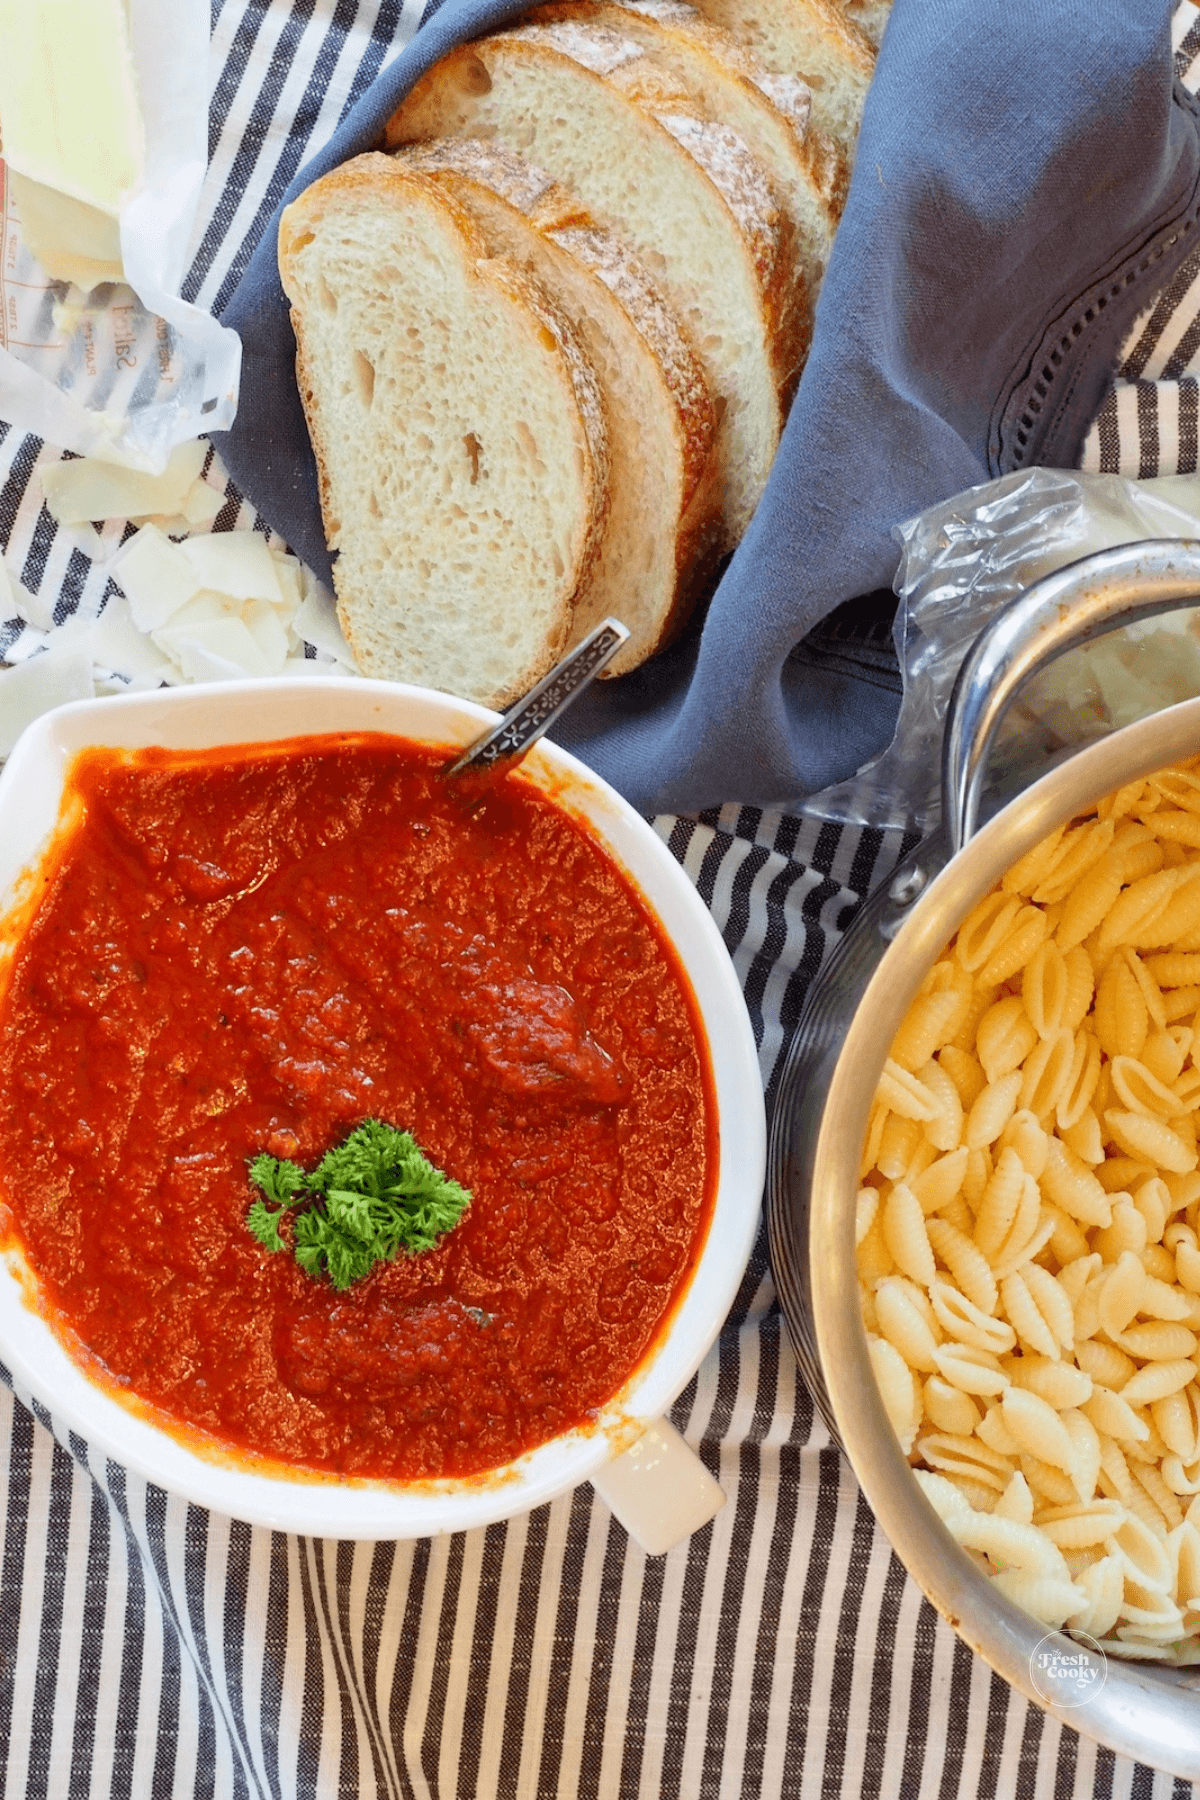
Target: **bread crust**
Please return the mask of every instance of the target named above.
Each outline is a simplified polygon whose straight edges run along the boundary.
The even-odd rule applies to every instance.
[[[594,569],[607,519],[609,471],[607,424],[599,386],[572,328],[540,285],[523,268],[492,254],[468,211],[434,182],[403,170],[391,157],[370,153],[344,164],[310,186],[281,216],[278,249],[281,281],[290,300],[297,345],[297,378],[316,461],[322,507],[330,549],[343,549],[345,493],[339,493],[339,447],[332,432],[330,384],[315,347],[320,334],[308,316],[316,307],[305,266],[305,252],[348,210],[379,205],[400,216],[406,208],[435,208],[449,230],[467,280],[478,282],[513,309],[514,327],[538,342],[546,379],[557,383],[567,416],[576,421],[583,515],[575,524],[574,553],[559,583],[552,610],[535,642],[524,645],[518,663],[465,696],[502,709],[552,668],[569,643],[577,609]],[[345,555],[334,561],[334,577],[340,623],[364,673],[388,679],[420,679],[399,651],[392,652],[380,619],[384,599],[347,575]],[[437,593],[411,595],[416,626],[422,624],[421,606],[436,612]],[[404,436],[405,421],[397,419],[383,426]],[[519,610],[523,595],[515,591],[510,604]],[[425,677],[427,685],[446,685]]]
[[[612,234],[600,228],[573,195],[529,162],[495,145],[472,139],[441,139],[396,151],[404,166],[440,182],[471,214],[495,253],[513,255],[552,292],[589,353],[608,403],[613,485],[607,537],[589,590],[577,608],[574,637],[615,611],[631,629],[631,639],[604,672],[615,676],[638,666],[678,634],[696,598],[712,581],[714,550],[720,534],[713,400],[702,370],[670,308],[634,255]],[[678,474],[675,509],[664,518],[639,518],[635,491],[637,457],[632,440],[652,424],[661,429],[665,416]],[[628,592],[629,537],[647,533],[646,553],[657,561],[663,538],[673,546],[671,574],[665,586],[650,583]],[[641,399],[629,419],[605,381],[605,342],[595,343],[597,312],[606,341],[616,347],[626,388],[635,383]]]
[[[744,47],[681,0],[553,0],[530,16],[530,23],[588,22],[631,37],[652,64],[683,84],[691,103],[712,122],[733,130],[764,169],[792,233],[793,254],[804,281],[791,284],[779,333],[791,360],[791,372],[783,396],[789,405],[811,342],[814,303],[828,257],[836,222],[825,188],[840,199],[846,178],[845,163],[834,143],[811,128],[809,91],[797,77],[770,76]]]
[[[706,117],[684,85],[625,36],[587,20],[521,26],[454,49],[420,80],[385,128],[389,148],[436,136],[505,135],[498,102],[490,98],[497,79],[535,82],[561,93],[564,115],[591,104],[615,120],[609,152],[621,151],[634,137],[694,195],[707,220],[721,220],[730,255],[742,262],[755,315],[753,330],[768,386],[759,392],[752,385],[758,376],[740,367],[735,377],[752,397],[737,404],[758,408],[756,428],[770,449],[752,454],[736,448],[735,430],[748,429],[728,411],[721,428],[721,456],[727,484],[726,544],[737,543],[761,494],[806,346],[806,314],[795,298],[803,283],[793,232],[758,164],[732,129]],[[681,301],[670,264],[661,264],[662,233],[656,243],[648,232],[649,248],[661,257],[654,269],[675,301]],[[558,172],[589,201],[586,168]],[[717,392],[726,382],[705,346],[697,345]],[[622,102],[632,108],[640,126],[622,114]]]
[[[791,193],[803,186],[825,217],[824,241],[812,247],[823,265],[848,186],[848,167],[839,146],[814,123],[811,90],[798,74],[771,74],[742,40],[698,12],[687,0],[551,0],[527,16],[530,23],[588,19],[630,36],[646,52],[664,62],[709,115],[737,128],[767,169],[785,206]]]
[[[840,0],[840,9],[847,20],[865,36],[874,48],[878,51],[891,9],[891,0]]]
[[[835,139],[850,164],[866,91],[874,70],[875,50],[865,33],[831,0],[695,0],[696,7],[704,16],[736,37],[771,73],[799,75],[810,84],[813,95],[813,115],[819,127]]]

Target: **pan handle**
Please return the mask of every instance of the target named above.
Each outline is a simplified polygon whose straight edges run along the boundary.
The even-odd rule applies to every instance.
[[[999,725],[1022,685],[1061,654],[1134,621],[1171,610],[1190,600],[1200,601],[1200,541],[1163,539],[1142,541],[1101,551],[1057,571],[1033,585],[981,632],[960,669],[947,712],[942,761],[943,819],[952,855],[958,852],[975,833],[986,765]]]

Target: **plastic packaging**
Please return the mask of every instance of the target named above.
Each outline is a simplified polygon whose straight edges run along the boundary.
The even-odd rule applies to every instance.
[[[1150,537],[1200,538],[1200,475],[1169,476],[1149,481],[1035,468],[966,491],[895,528],[903,550],[894,586],[900,600],[893,633],[905,688],[895,734],[887,750],[851,779],[812,796],[805,811],[839,823],[929,831],[938,821],[941,742],[947,705],[959,667],[981,627],[1012,599],[1047,573],[1101,549]],[[1200,609],[1189,607],[1120,630],[1065,655],[1030,683],[1005,719],[992,758],[991,788],[1003,794],[1036,777],[1073,748],[1170,704],[1200,693]]]
[[[207,161],[209,14],[208,0],[128,0],[129,41],[145,136],[145,177],[120,211],[120,247],[126,282],[106,282],[89,292],[47,275],[25,242],[5,166],[0,170],[0,418],[61,448],[161,470],[173,445],[231,424],[236,409],[241,347],[237,336],[200,308],[180,298]]]

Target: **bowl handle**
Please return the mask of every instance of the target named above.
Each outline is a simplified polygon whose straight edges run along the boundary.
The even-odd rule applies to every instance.
[[[960,668],[947,713],[942,760],[943,819],[952,855],[958,852],[976,831],[986,762],[1003,716],[1024,683],[1064,652],[1136,620],[1174,609],[1190,599],[1200,602],[1200,541],[1164,539],[1142,541],[1101,551],[1056,571],[1029,588],[983,629]]]
[[[623,1527],[647,1554],[658,1555],[671,1549],[709,1521],[725,1503],[725,1495],[698,1456],[665,1417],[651,1424],[631,1448],[609,1461],[592,1479],[594,1487]]]

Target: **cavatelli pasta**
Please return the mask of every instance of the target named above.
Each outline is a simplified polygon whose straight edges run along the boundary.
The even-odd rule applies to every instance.
[[[1084,942],[1099,925],[1120,894],[1122,882],[1121,861],[1110,853],[1087,872],[1067,896],[1055,934],[1058,945],[1065,955]]]
[[[985,898],[965,920],[959,930],[955,946],[955,957],[964,970],[973,974],[983,966],[1009,934],[1015,920],[1022,909],[1020,900],[998,891]]]
[[[1061,1132],[1077,1124],[1090,1105],[1100,1074],[1100,1047],[1094,1033],[1083,1029],[1078,1029],[1073,1040],[1071,1068],[1056,1105],[1055,1123]]]
[[[892,1059],[904,1070],[917,1071],[955,1035],[969,1004],[969,990],[963,992],[951,987],[942,988],[920,995],[907,1016],[893,1043],[891,1053]]]
[[[1043,907],[1063,902],[1084,876],[1110,848],[1113,842],[1115,828],[1112,821],[1095,819],[1073,828],[1060,839],[1052,865],[1029,896]],[[1037,852],[1030,852],[1028,862]]]
[[[999,1250],[1014,1223],[1025,1189],[1027,1174],[1016,1149],[1009,1147],[1001,1150],[991,1176],[980,1198],[976,1214],[975,1244],[989,1258]]]
[[[1014,1112],[997,1141],[999,1152],[1009,1147],[1015,1150],[1026,1172],[1038,1180],[1044,1171],[1048,1154],[1048,1135],[1035,1115],[1027,1110]]]
[[[931,1373],[937,1370],[936,1353],[937,1339],[928,1322],[899,1279],[889,1278],[879,1283],[874,1295],[875,1309],[879,1332],[899,1351],[909,1368]]]
[[[976,1051],[989,1083],[994,1083],[1002,1077],[1021,1066],[1038,1041],[1038,1035],[1019,996],[1012,995],[997,1001],[980,1020],[976,1038]]]
[[[1040,908],[1029,904],[1018,911],[1002,941],[994,948],[979,973],[979,980],[985,984],[999,985],[1022,971],[1047,937],[1046,916]]]
[[[926,1139],[936,1151],[950,1151],[957,1148],[962,1137],[964,1118],[962,1100],[952,1079],[935,1060],[929,1060],[920,1070],[920,1078],[927,1091],[933,1095],[939,1106],[939,1114],[924,1123],[923,1132]]]
[[[925,1287],[931,1286],[936,1277],[934,1256],[922,1208],[916,1195],[905,1184],[898,1182],[892,1189],[883,1206],[881,1216],[883,1240],[892,1259],[903,1273]]]
[[[1065,827],[1059,827],[1010,868],[1001,881],[1001,889],[1005,894],[1034,897],[1036,891],[1049,877],[1053,868],[1061,861],[1064,853]],[[1108,837],[1111,842],[1111,829]]]
[[[1013,1382],[1036,1393],[1058,1411],[1079,1407],[1090,1397],[1093,1387],[1092,1378],[1073,1362],[1024,1352],[1020,1356],[1011,1358],[1005,1366]]]
[[[1077,1030],[1087,1015],[1092,1002],[1095,988],[1095,974],[1091,959],[1085,947],[1081,944],[1066,951],[1064,957],[1068,981],[1062,1024],[1068,1029]]]
[[[926,978],[894,1042],[870,1117],[855,1221],[860,1289],[876,1380],[898,1437],[939,1516],[998,1589],[1047,1624],[1087,1630],[1116,1655],[1200,1664],[1200,781],[1200,758],[1129,785],[1028,852],[975,908]]]
[[[984,1149],[998,1138],[1016,1110],[1023,1077],[1020,1069],[1016,1068],[987,1084],[973,1104],[967,1119],[964,1134],[969,1149]]]
[[[1017,1106],[1033,1113],[1037,1118],[1048,1117],[1056,1109],[1068,1086],[1074,1064],[1075,1042],[1070,1030],[1062,1028],[1051,1034],[1044,1035],[1026,1059],[1022,1071],[1022,1083]]]
[[[994,1274],[986,1258],[975,1243],[962,1230],[943,1218],[935,1217],[927,1222],[927,1239],[932,1249],[954,1278],[958,1288],[981,1312],[992,1314],[999,1296]]]
[[[1058,945],[1051,939],[1047,939],[1038,948],[1025,967],[1022,976],[1022,999],[1027,1015],[1040,1037],[1048,1037],[1062,1028],[1070,986],[1067,963]]]
[[[1150,1027],[1150,1014],[1142,988],[1127,959],[1117,955],[1108,965],[1097,986],[1093,1018],[1096,1035],[1101,1049],[1110,1058],[1121,1053],[1137,1056],[1145,1043]]]
[[[926,1215],[939,1212],[961,1192],[970,1154],[968,1147],[964,1144],[937,1159],[918,1175],[913,1178],[909,1184],[919,1200],[923,1211]]]

